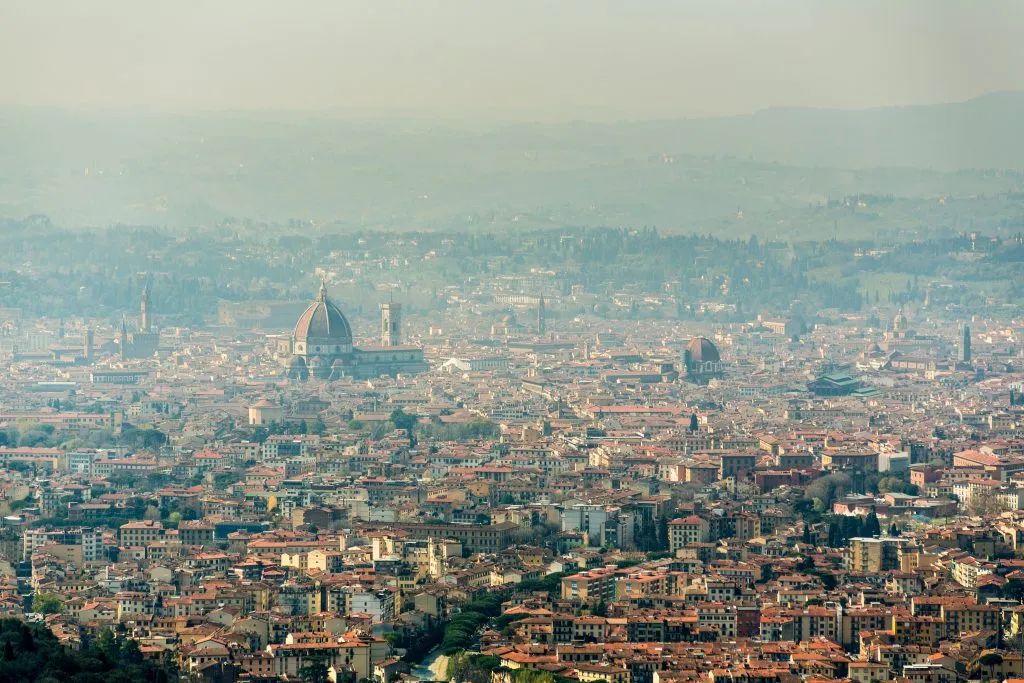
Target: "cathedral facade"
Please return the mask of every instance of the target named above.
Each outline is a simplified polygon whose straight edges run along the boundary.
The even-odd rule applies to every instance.
[[[401,311],[399,304],[389,303],[382,307],[381,345],[374,347],[354,347],[351,327],[345,315],[327,296],[326,286],[322,283],[318,295],[299,316],[291,336],[278,342],[277,354],[286,364],[288,378],[295,380],[318,379],[327,380],[343,378],[366,379],[389,375],[421,373],[428,369],[421,348],[400,345]]]

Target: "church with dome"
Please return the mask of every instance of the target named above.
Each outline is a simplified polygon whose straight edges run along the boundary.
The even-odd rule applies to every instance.
[[[717,348],[712,341],[704,337],[693,337],[683,352],[683,365],[686,377],[689,381],[700,384],[707,384],[710,380],[723,377],[725,367]]]
[[[325,284],[321,283],[319,293],[298,318],[292,334],[278,342],[277,354],[286,365],[288,378],[295,380],[319,379],[328,380],[344,378],[365,379],[402,374],[415,374],[428,370],[421,348],[401,345],[401,306],[396,303],[386,303],[381,306],[381,346],[359,347],[354,346],[351,326],[339,307],[329,299]]]

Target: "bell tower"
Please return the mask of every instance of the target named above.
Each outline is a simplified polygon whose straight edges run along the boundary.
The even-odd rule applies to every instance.
[[[129,356],[128,351],[128,341],[127,322],[123,316],[119,332],[119,355],[121,360],[127,360]]]
[[[381,305],[381,345],[385,347],[401,346],[401,304],[391,301]]]
[[[546,313],[544,296],[542,295],[538,299],[537,314],[537,326],[538,336],[544,337],[546,330]]]
[[[94,356],[94,330],[90,327],[86,327],[83,333],[83,357],[87,360],[92,360]]]
[[[150,333],[152,325],[151,316],[151,304],[150,279],[147,275],[147,280],[142,292],[140,305],[139,328],[139,332],[146,334]]]

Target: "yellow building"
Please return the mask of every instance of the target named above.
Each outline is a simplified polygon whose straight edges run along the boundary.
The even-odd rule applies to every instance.
[[[885,571],[902,569],[900,553],[901,548],[912,547],[916,544],[910,539],[895,537],[867,538],[850,538],[846,554],[847,567],[850,571],[860,573],[879,573]]]
[[[695,514],[688,517],[672,520],[668,525],[670,549],[674,552],[691,544],[708,542],[710,538],[710,527],[707,521]]]

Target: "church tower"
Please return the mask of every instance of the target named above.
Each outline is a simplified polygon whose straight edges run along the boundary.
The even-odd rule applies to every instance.
[[[139,327],[139,332],[146,334],[151,333],[151,305],[150,280],[147,275],[147,280],[142,293],[140,306]]]
[[[538,302],[537,315],[538,320],[537,325],[538,334],[540,337],[544,337],[546,333],[545,308],[545,301],[543,295],[541,295]]]
[[[969,325],[964,324],[962,330],[962,339],[960,349],[960,361],[964,364],[970,365],[972,361],[971,338],[971,329]]]
[[[94,355],[94,333],[92,327],[86,327],[83,333],[83,357],[87,360],[92,360]]]
[[[392,301],[381,305],[381,345],[385,347],[393,347],[401,345],[401,305]]]
[[[128,339],[127,324],[125,319],[123,316],[119,333],[119,349],[120,359],[123,361],[128,359]]]

